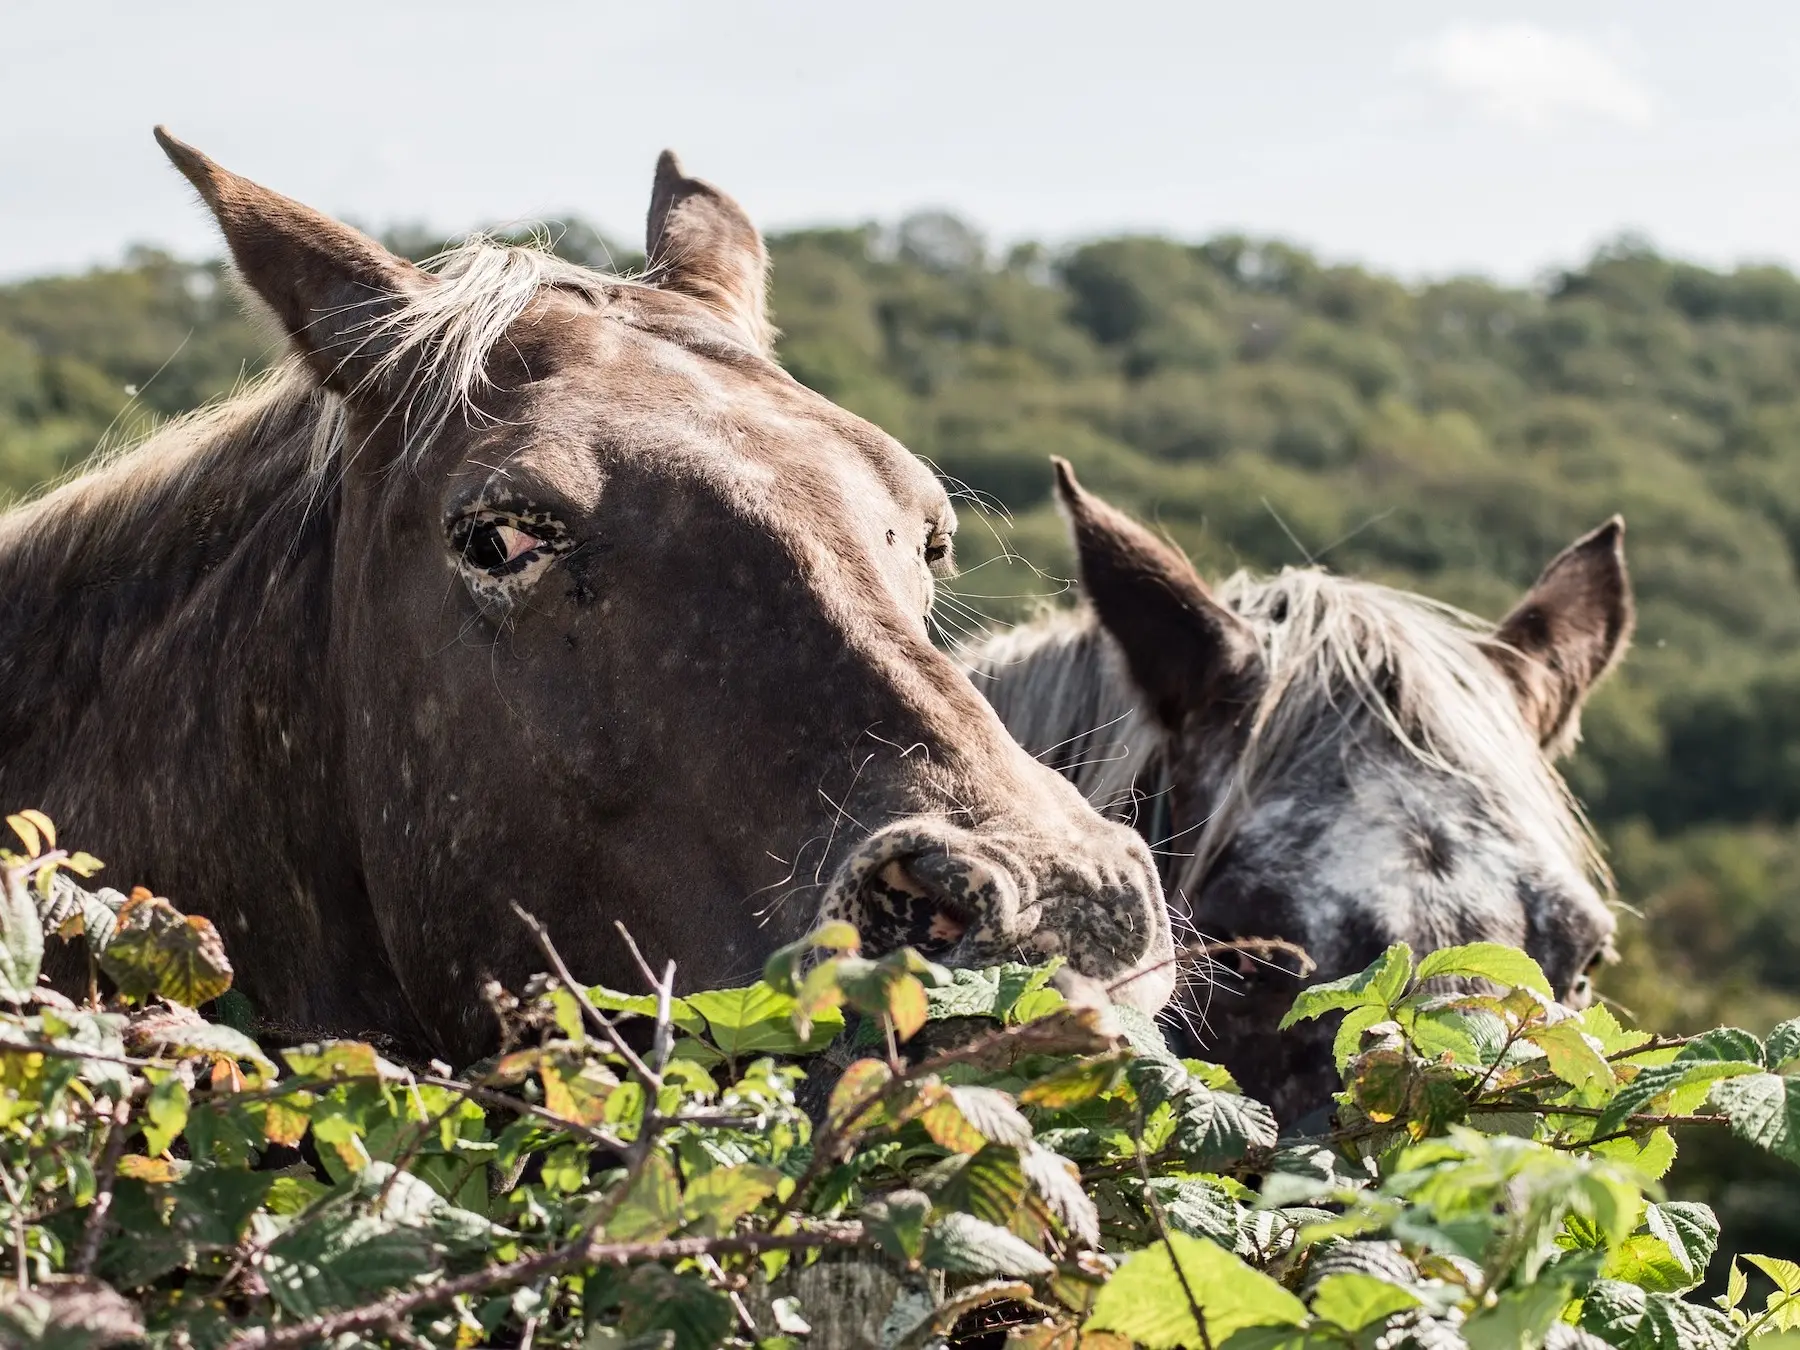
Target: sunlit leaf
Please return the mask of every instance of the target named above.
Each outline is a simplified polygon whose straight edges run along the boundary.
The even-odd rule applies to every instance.
[[[1356,1008],[1373,1004],[1389,1009],[1400,996],[1410,978],[1412,967],[1410,947],[1403,943],[1391,945],[1380,959],[1362,972],[1333,981],[1313,985],[1302,991],[1279,1025],[1282,1030],[1300,1021],[1313,1019],[1333,1010]]]
[[[1419,982],[1438,977],[1479,978],[1507,988],[1530,988],[1547,997],[1554,997],[1554,990],[1536,961],[1518,948],[1498,943],[1479,942],[1471,944],[1437,949],[1419,960],[1415,974]]]
[[[1131,1254],[1096,1299],[1088,1326],[1122,1333],[1152,1350],[1199,1344],[1202,1339],[1171,1257],[1171,1248],[1195,1300],[1207,1320],[1207,1332],[1216,1346],[1239,1330],[1252,1327],[1300,1325],[1307,1315],[1304,1305],[1278,1283],[1216,1244],[1175,1232],[1168,1242]]]

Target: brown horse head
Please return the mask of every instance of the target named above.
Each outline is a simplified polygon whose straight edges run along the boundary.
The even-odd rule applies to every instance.
[[[244,282],[272,312],[297,358],[268,385],[191,419],[0,524],[0,590],[32,597],[0,619],[6,690],[0,796],[47,805],[120,870],[221,921],[250,996],[274,1018],[337,1030],[383,1029],[453,1058],[477,1054],[490,1035],[481,978],[520,979],[540,962],[510,903],[542,916],[576,972],[599,981],[632,979],[613,921],[695,986],[741,981],[824,912],[854,919],[874,949],[909,941],[950,964],[1060,955],[1152,1009],[1169,996],[1170,932],[1149,852],[1019,748],[926,632],[936,575],[948,566],[955,520],[942,486],[903,446],[789,378],[771,357],[762,240],[734,201],[662,157],[650,206],[645,276],[610,278],[533,251],[476,240],[418,268],[361,234],[224,170],[158,131],[163,147],[213,210]],[[33,633],[56,648],[21,657]]]
[[[1276,1031],[1305,974],[1324,981],[1360,971],[1396,941],[1421,952],[1479,940],[1512,944],[1534,956],[1566,1002],[1586,1004],[1591,970],[1611,948],[1606,869],[1551,759],[1575,740],[1581,702],[1622,654],[1633,620],[1619,520],[1583,537],[1554,560],[1508,618],[1495,626],[1398,590],[1305,568],[1208,587],[1176,549],[1089,492],[1059,463],[1060,493],[1074,532],[1088,611],[989,641],[976,660],[977,681],[1026,747],[1052,751],[1093,800],[1134,821],[1163,853],[1171,904],[1200,939],[1278,939],[1302,947],[1313,965],[1238,953],[1202,969],[1180,1001],[1191,1031],[1253,1091],[1290,1119],[1323,1103],[1336,1085],[1328,1026]]]

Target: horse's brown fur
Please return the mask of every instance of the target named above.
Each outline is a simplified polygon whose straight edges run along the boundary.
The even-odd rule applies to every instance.
[[[1022,751],[926,633],[933,568],[955,522],[941,485],[893,440],[793,381],[769,359],[761,242],[731,198],[661,162],[650,222],[648,281],[610,279],[534,253],[475,242],[424,269],[158,135],[215,213],[244,280],[283,323],[297,358],[258,388],[175,424],[107,465],[0,520],[0,800],[42,806],[124,878],[149,885],[220,924],[246,990],[270,1020],[325,1032],[377,1032],[454,1060],[480,1053],[490,1032],[478,998],[484,975],[516,982],[540,963],[509,903],[540,914],[578,973],[619,984],[635,978],[611,922],[625,922],[653,959],[676,958],[689,985],[742,980],[822,910],[858,919],[872,945],[933,937],[950,962],[1058,952],[1101,979],[1144,970],[1123,995],[1152,1008],[1168,997],[1169,930],[1148,851]]]

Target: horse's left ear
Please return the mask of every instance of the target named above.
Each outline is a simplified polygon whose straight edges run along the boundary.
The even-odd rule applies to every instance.
[[[360,232],[229,171],[158,126],[155,138],[176,168],[192,183],[216,218],[241,277],[274,314],[298,350],[326,386],[348,395],[377,373],[390,343],[381,321],[435,283],[430,276]]]
[[[753,348],[767,356],[772,352],[775,334],[766,314],[768,258],[761,236],[737,202],[711,184],[685,175],[674,152],[665,149],[658,160],[646,228],[646,280],[659,287],[693,296],[736,327]]]
[[[1497,628],[1488,653],[1513,685],[1526,720],[1546,749],[1557,754],[1571,748],[1579,733],[1579,712],[1589,692],[1622,656],[1634,625],[1635,608],[1623,550],[1624,520],[1617,516],[1565,549],[1546,568],[1530,591]]]

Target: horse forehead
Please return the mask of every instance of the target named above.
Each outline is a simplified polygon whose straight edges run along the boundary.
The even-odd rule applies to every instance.
[[[568,441],[602,440],[628,452],[662,455],[721,480],[752,485],[764,493],[791,498],[790,507],[817,509],[819,488],[834,481],[840,494],[879,505],[884,496],[908,510],[949,516],[947,496],[933,473],[890,436],[802,385],[766,359],[709,340],[707,328],[644,327],[608,309],[571,314],[565,302],[552,324],[535,315],[530,343],[518,343],[535,424]]]

